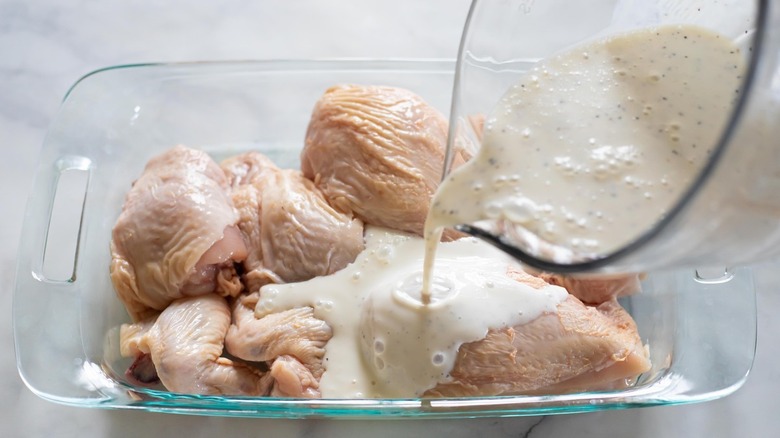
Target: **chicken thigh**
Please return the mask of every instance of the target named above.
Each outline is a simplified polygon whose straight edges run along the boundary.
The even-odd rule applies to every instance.
[[[332,208],[312,182],[295,170],[283,170],[269,175],[262,197],[261,220],[262,251],[264,256],[264,265],[286,282],[297,282],[334,273],[354,261],[357,256],[364,248],[363,223],[349,214],[342,213]]]
[[[263,284],[302,281],[318,276],[331,274],[351,263],[363,248],[363,225],[360,220],[332,208],[312,182],[301,175],[300,171],[279,169],[264,156],[256,152],[251,152],[223,162],[222,166],[233,185],[233,201],[240,215],[238,226],[249,246],[247,258],[244,262],[246,284],[249,292],[256,292]]]
[[[270,393],[273,382],[272,375],[222,357],[224,340],[231,320],[230,309],[225,299],[214,294],[179,299],[173,302],[150,324],[146,322],[135,325],[124,325],[120,332],[123,356],[149,354],[160,381],[169,391],[193,394],[262,396]]]
[[[246,288],[251,292],[258,291],[264,284],[285,282],[279,276],[270,269],[266,268],[263,262],[262,236],[261,232],[262,212],[262,195],[268,175],[280,170],[270,159],[258,152],[248,152],[225,160],[220,164],[230,182],[233,202],[239,217],[237,225],[242,234],[247,245],[247,258],[243,261],[244,273],[243,277]]]
[[[261,153],[255,151],[251,151],[228,158],[221,162],[220,165],[228,179],[231,188],[236,189],[246,186],[252,186],[259,183],[263,177],[279,169],[273,161]]]
[[[119,297],[124,303],[132,318],[137,321],[164,308],[173,300],[186,296],[196,296],[216,291],[222,295],[236,296],[242,288],[233,264],[246,258],[246,249],[243,238],[236,225],[238,217],[228,192],[228,181],[219,166],[205,153],[182,146],[178,146],[148,161],[142,174],[128,193],[121,213],[114,227],[110,246],[112,257],[110,268],[111,279]]]
[[[309,369],[305,367],[302,363],[292,356],[285,355],[276,358],[271,366],[270,373],[274,380],[274,384],[270,396],[277,397],[314,398],[321,398],[321,394],[319,390],[319,382]]]
[[[255,318],[255,309],[260,294],[256,292],[248,295],[242,295],[235,304],[233,310],[233,323],[227,332],[225,343],[227,351],[235,357],[249,361],[270,361],[282,356],[290,356],[302,364],[312,375],[315,379],[319,379],[324,371],[322,362],[325,352],[325,345],[332,336],[332,329],[323,321],[315,318],[312,307],[303,307],[272,314],[259,318]]]
[[[403,89],[379,86],[344,85],[329,88],[316,104],[307,130],[304,149],[301,154],[301,168],[304,175],[314,181],[334,207],[343,212],[352,212],[366,223],[422,235],[423,229],[431,198],[441,179],[448,131],[448,122],[439,112],[413,93]]]

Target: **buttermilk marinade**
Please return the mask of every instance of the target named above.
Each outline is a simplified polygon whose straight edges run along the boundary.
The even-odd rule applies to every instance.
[[[508,90],[485,125],[483,144],[477,156],[445,179],[435,196],[425,229],[433,241],[434,231],[440,227],[474,223],[483,220],[501,221],[520,227],[540,241],[568,251],[556,251],[556,258],[568,254],[603,255],[622,247],[653,226],[668,212],[697,175],[717,142],[738,94],[743,67],[743,57],[731,41],[709,30],[687,25],[638,30],[585,44],[539,63]]]

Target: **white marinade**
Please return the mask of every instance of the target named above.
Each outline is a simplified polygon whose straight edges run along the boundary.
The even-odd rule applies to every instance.
[[[366,248],[353,263],[339,272],[304,282],[263,286],[256,312],[258,317],[300,306],[312,306],[316,317],[327,322],[333,330],[333,337],[326,343],[325,370],[320,382],[321,395],[326,398],[347,398],[416,397],[446,379],[454,364],[460,344],[484,339],[488,329],[519,325],[532,321],[546,312],[555,312],[557,305],[568,296],[565,289],[555,286],[537,289],[507,277],[507,270],[511,262],[504,254],[486,244],[470,238],[442,244],[435,262],[439,276],[434,278],[433,302],[426,306],[420,302],[424,241],[418,237],[370,226],[366,230]]]
[[[436,192],[426,225],[426,236],[433,240],[436,228],[489,220],[517,225],[529,243],[528,251],[565,263],[575,254],[595,258],[625,246],[663,218],[693,181],[718,141],[739,91],[744,59],[735,45],[726,38],[700,27],[682,25],[643,29],[587,43],[539,63],[506,93],[486,123],[481,149],[473,160],[452,173]],[[434,239],[428,257],[436,247]]]

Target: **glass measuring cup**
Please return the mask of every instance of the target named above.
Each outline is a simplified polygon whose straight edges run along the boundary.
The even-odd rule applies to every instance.
[[[734,41],[746,58],[746,67],[739,97],[725,123],[708,159],[666,214],[659,217],[651,228],[640,230],[620,248],[605,254],[576,254],[563,260],[547,247],[527,243],[517,225],[487,219],[458,226],[461,230],[489,241],[528,265],[542,270],[562,272],[632,272],[689,266],[730,266],[750,263],[780,254],[780,125],[780,65],[778,61],[778,43],[780,39],[780,3],[768,0],[707,2],[697,1],[642,1],[630,0],[582,2],[548,1],[476,1],[472,5],[461,42],[453,98],[446,175],[450,172],[459,149],[477,148],[481,134],[481,117],[489,117],[499,99],[522,73],[541,60],[584,41],[637,29],[669,24],[690,24],[710,29]]]

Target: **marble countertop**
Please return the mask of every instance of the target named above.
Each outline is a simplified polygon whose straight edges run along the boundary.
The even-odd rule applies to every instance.
[[[374,58],[454,58],[468,6],[468,0],[392,1],[230,1],[180,0],[168,2],[107,0],[103,1],[0,0],[0,144],[5,158],[0,162],[0,212],[0,283],[6,287],[0,298],[0,347],[7,353],[0,358],[0,437],[148,436],[234,436],[245,435],[322,437],[369,436],[446,436],[451,438],[473,436],[507,437],[576,435],[582,437],[630,436],[643,437],[708,436],[712,437],[771,436],[780,430],[775,398],[780,392],[780,344],[772,340],[780,330],[780,322],[773,312],[780,308],[780,294],[774,290],[780,276],[768,266],[759,268],[759,339],[755,366],[746,384],[737,393],[720,400],[696,405],[638,409],[561,416],[435,421],[309,421],[238,419],[182,416],[134,411],[114,411],[68,407],[41,400],[25,387],[16,370],[11,323],[11,306],[16,257],[25,204],[32,182],[33,169],[48,125],[68,87],[82,75],[99,67],[136,62],[297,58],[367,57]]]

